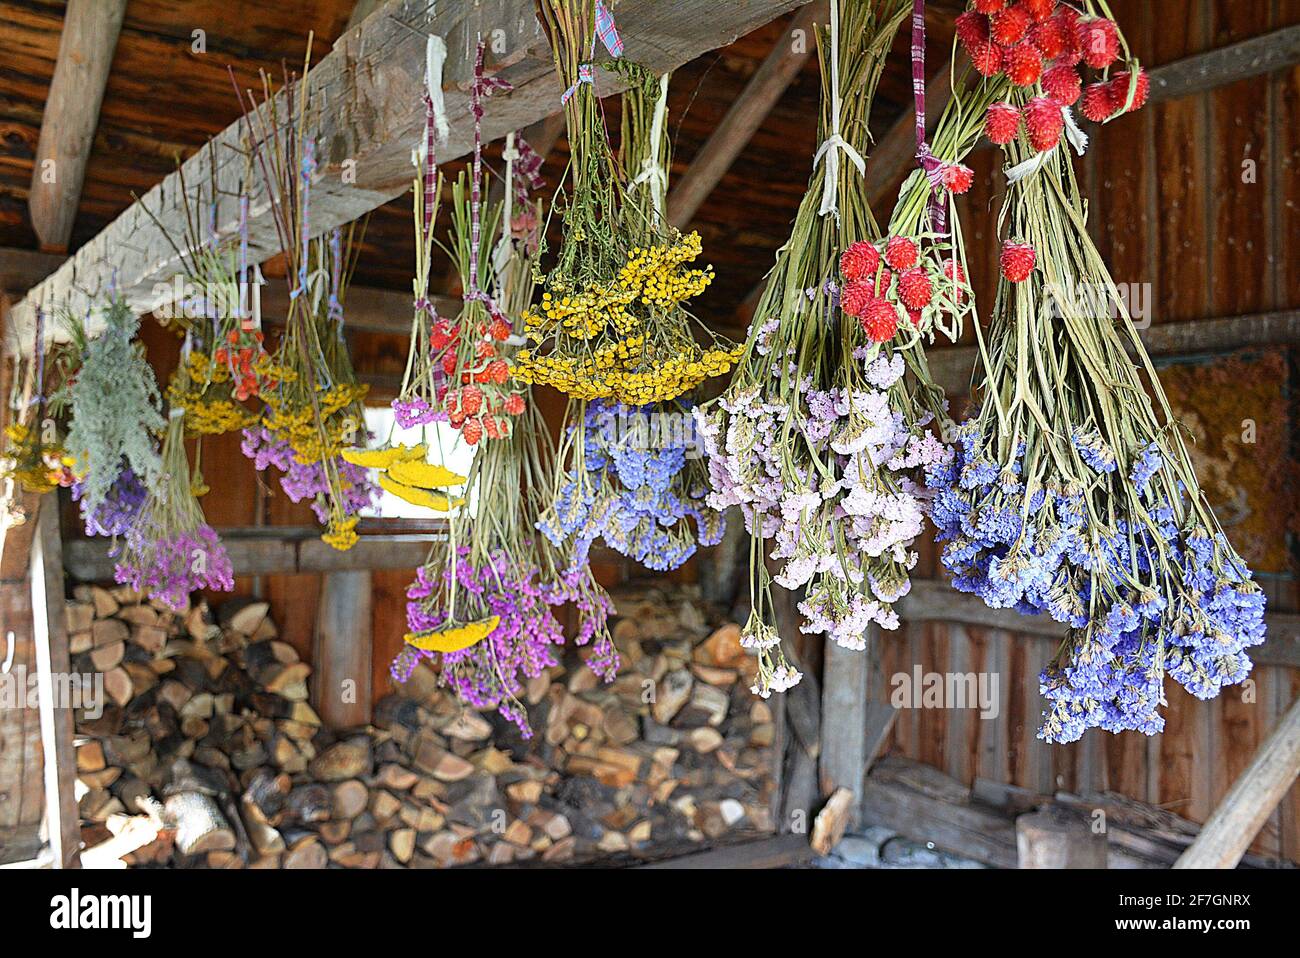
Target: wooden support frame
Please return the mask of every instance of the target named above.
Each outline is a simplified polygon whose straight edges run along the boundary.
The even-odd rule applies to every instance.
[[[57,61],[42,118],[28,201],[32,225],[45,250],[66,251],[72,233],[108,77],[128,0],[67,0]]]
[[[1236,781],[1206,822],[1199,836],[1172,866],[1176,869],[1213,868],[1235,868],[1267,820],[1300,773],[1300,699],[1297,699],[1256,753],[1250,765]]]
[[[800,73],[815,47],[815,40],[810,37],[815,24],[826,19],[830,8],[825,0],[817,0],[798,12],[786,31],[782,32],[773,48],[701,148],[691,164],[672,189],[668,198],[668,221],[683,230],[746,146],[788,87]],[[805,33],[803,46],[797,50],[791,42],[791,36],[798,31]]]
[[[36,518],[36,534],[32,545],[30,565],[32,620],[38,675],[38,692],[44,763],[46,827],[54,868],[80,868],[80,818],[75,793],[76,772],[73,716],[70,703],[56,701],[56,687],[66,688],[71,669],[64,611],[66,606],[57,497],[49,493]]]
[[[313,658],[315,672],[311,686],[313,704],[326,727],[333,729],[352,729],[367,725],[371,718],[372,650],[372,575],[368,569],[330,572],[324,576],[318,606]]]
[[[554,113],[562,90],[532,0],[480,0],[474,4],[416,0],[389,0],[341,38],[313,69],[307,94],[320,108],[309,134],[321,147],[319,175],[312,192],[313,227],[322,232],[351,221],[409,189],[411,148],[419,142],[425,112],[419,96],[423,85],[426,33],[443,37],[450,52],[443,80],[451,132],[439,158],[451,160],[472,150],[473,128],[468,91],[477,36],[495,36],[489,69],[515,88],[487,100],[482,133],[490,141]],[[27,295],[14,311],[21,350],[29,350],[37,303],[80,313],[112,284],[137,309],[154,309],[181,264],[154,219],[174,235],[185,235],[180,171],[165,178]],[[801,5],[807,0],[760,0],[719,4],[711,0],[622,0],[617,13],[628,56],[656,72],[668,71]],[[243,169],[244,123],[237,122],[184,164],[184,181],[193,190],[210,185],[236,196]],[[249,228],[249,255],[259,263],[280,251],[270,211],[260,188],[253,200]],[[238,224],[233,212],[216,225],[215,242],[234,238]],[[599,70],[596,84],[601,95],[620,92],[618,80]],[[355,172],[355,179],[341,175],[345,168]]]

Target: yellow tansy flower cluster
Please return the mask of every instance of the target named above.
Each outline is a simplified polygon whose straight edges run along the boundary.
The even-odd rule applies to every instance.
[[[317,392],[320,421],[320,428],[312,404],[297,397],[268,390],[261,395],[267,405],[262,422],[272,435],[289,443],[297,460],[304,464],[311,464],[336,455],[355,443],[357,434],[363,425],[346,416],[335,416],[339,412],[363,401],[368,392],[368,384],[344,383]]]
[[[232,378],[229,370],[223,363],[214,363],[206,353],[194,352],[189,357],[184,366],[182,375],[173,376],[167,391],[169,401],[173,407],[185,409],[185,428],[188,434],[218,435],[252,426],[258,421],[259,414],[234,400],[232,393]]]
[[[562,282],[552,282],[539,307],[523,316],[530,348],[518,352],[512,372],[520,382],[549,385],[577,399],[613,398],[632,405],[671,400],[695,388],[707,378],[725,374],[742,354],[744,348],[718,344],[706,349],[695,342],[683,302],[705,290],[715,277],[712,268],[686,269],[701,253],[702,244],[699,234],[694,231],[670,243],[640,246],[631,249],[613,282],[588,284],[582,291],[569,290]]]

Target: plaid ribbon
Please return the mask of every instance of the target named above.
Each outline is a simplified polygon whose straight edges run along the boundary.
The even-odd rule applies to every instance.
[[[596,31],[603,45],[614,58],[620,58],[623,54],[623,44],[612,14],[602,0],[596,0],[596,9],[595,13]]]
[[[523,137],[522,132],[516,131],[515,136],[516,155],[513,164],[515,198],[521,203],[526,204],[529,199],[529,192],[545,187],[545,180],[541,174],[544,160]]]
[[[44,371],[45,325],[45,310],[39,305],[36,310],[36,319],[34,333],[33,354],[35,362],[34,371],[34,394],[29,401],[29,405],[34,404],[39,406],[43,409],[45,400],[43,390]],[[37,428],[41,427],[38,422]]]

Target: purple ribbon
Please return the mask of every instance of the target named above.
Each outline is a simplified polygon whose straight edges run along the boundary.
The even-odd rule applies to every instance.
[[[482,100],[496,91],[509,92],[513,86],[505,80],[484,75],[485,42],[480,39],[478,44],[472,89],[472,110],[474,118],[475,140],[471,194],[471,240],[469,285],[464,295],[464,301],[477,300],[485,302],[494,318],[501,315],[494,302],[480,291],[478,271],[481,230],[482,131],[481,122],[484,111]]]
[[[939,233],[946,233],[946,209],[943,199],[946,189],[944,174],[948,164],[934,156],[926,139],[925,97],[926,93],[925,60],[925,25],[924,12],[925,0],[914,0],[912,19],[912,37],[911,44],[912,78],[915,106],[915,123],[917,147],[916,158],[931,187],[931,193],[928,209],[931,225]]]

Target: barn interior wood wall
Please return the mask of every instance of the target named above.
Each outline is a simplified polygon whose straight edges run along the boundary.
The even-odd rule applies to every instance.
[[[1300,307],[1300,176],[1300,69],[1290,69],[1182,99],[1156,104],[1099,132],[1080,166],[1090,199],[1090,224],[1117,282],[1151,284],[1154,324]],[[1156,737],[1091,733],[1072,747],[1046,746],[1033,735],[1041,707],[1035,677],[1055,648],[1050,639],[949,623],[924,623],[884,637],[873,652],[874,695],[888,697],[887,677],[920,665],[924,671],[1000,673],[1000,717],[982,721],[974,711],[909,709],[900,713],[888,746],[899,753],[935,766],[968,783],[979,777],[1043,791],[1105,788],[1164,806],[1195,821],[1204,821],[1300,689],[1300,670],[1261,666],[1253,675],[1254,701],[1245,701],[1235,688],[1213,702],[1199,702],[1171,687],[1166,732]],[[1153,67],[1300,22],[1300,0],[1111,0],[1111,6],[1143,63]],[[309,509],[289,502],[274,480],[264,481],[240,453],[237,434],[204,441],[201,467],[214,492],[203,500],[209,521],[218,528],[312,524]],[[979,301],[991,304],[996,272],[996,224],[1003,188],[995,179],[998,154],[986,150],[973,156],[978,185],[964,201],[963,222]],[[267,597],[285,639],[310,660],[321,575],[237,578],[236,594]],[[414,570],[386,570],[373,573],[373,695],[377,700],[392,689],[387,667],[404,633],[404,590]],[[1300,861],[1300,790],[1293,788],[1254,845],[1258,853]],[[356,333],[352,342],[358,373],[390,377],[401,369],[405,337]],[[174,367],[180,344],[169,331],[146,323],[145,340],[162,382]],[[1297,611],[1295,579],[1283,576],[1265,580],[1273,610]],[[1260,421],[1259,443],[1294,443],[1294,422]],[[609,565],[599,575],[612,586],[627,573],[623,566]],[[918,571],[937,575],[932,549]],[[1294,359],[1280,390],[1294,389]],[[563,147],[548,165],[548,174],[563,160]],[[804,657],[815,666],[819,657],[811,648]]]
[[[1152,325],[1300,308],[1300,70],[1293,68],[1169,102],[1155,103],[1098,131],[1080,167],[1090,204],[1089,226],[1117,283],[1150,283]],[[944,770],[969,785],[977,777],[1041,791],[1108,789],[1162,806],[1197,822],[1206,820],[1300,690],[1300,669],[1257,666],[1250,686],[1229,688],[1214,701],[1200,702],[1169,682],[1166,730],[1156,737],[1090,731],[1078,744],[1048,747],[1034,737],[1041,706],[1036,676],[1057,648],[1053,639],[948,623],[913,623],[881,643],[876,695],[888,695],[882,678],[920,666],[927,672],[999,672],[1001,699],[998,719],[982,721],[975,711],[913,709],[900,713],[889,745],[898,752]],[[1110,5],[1140,60],[1153,67],[1299,23],[1298,0],[1120,0]],[[971,266],[978,301],[991,304],[997,269],[995,236],[1003,187],[981,187],[997,172],[998,154],[990,150],[975,156],[976,184],[962,214],[968,250],[988,254]],[[1258,853],[1300,862],[1300,789],[1293,786],[1252,847]],[[1279,443],[1296,453],[1295,413],[1281,421],[1261,406],[1256,445],[1242,454],[1277,455]],[[1297,592],[1294,574],[1261,576],[1271,611],[1296,612]],[[1277,523],[1295,522],[1295,494],[1287,500],[1263,503]],[[1294,396],[1295,357],[1289,356],[1275,391]],[[932,554],[922,564],[936,572]]]

